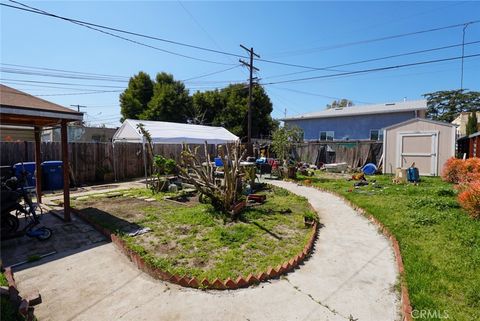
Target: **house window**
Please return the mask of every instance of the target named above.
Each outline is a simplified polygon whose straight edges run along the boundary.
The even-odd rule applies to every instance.
[[[374,140],[375,141],[379,140],[383,140],[383,130],[373,129],[371,130],[370,131],[370,140]]]
[[[320,134],[320,141],[333,141],[334,139],[334,131],[321,131]]]

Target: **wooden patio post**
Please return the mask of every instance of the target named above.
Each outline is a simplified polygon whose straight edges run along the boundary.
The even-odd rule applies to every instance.
[[[68,149],[68,142],[67,121],[62,119],[61,126],[61,142],[63,169],[63,182],[64,186],[63,190],[64,198],[64,220],[68,222],[71,221],[70,212],[70,196],[69,187],[70,183],[69,176],[69,172]]]
[[[42,203],[42,179],[41,158],[41,140],[40,135],[41,127],[36,126],[35,128],[34,126],[35,149],[35,158],[36,180],[36,187],[37,203]]]

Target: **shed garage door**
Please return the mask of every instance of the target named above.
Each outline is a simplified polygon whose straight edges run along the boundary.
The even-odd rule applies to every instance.
[[[399,132],[397,138],[397,167],[401,167],[403,168],[410,167],[414,162],[419,171],[420,175],[431,175],[436,176],[438,173],[437,165],[438,163],[437,159],[438,149],[438,131],[434,132]]]

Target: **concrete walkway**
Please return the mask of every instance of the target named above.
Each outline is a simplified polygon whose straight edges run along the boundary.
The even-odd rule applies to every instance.
[[[15,273],[20,290],[35,287],[41,292],[44,302],[35,308],[39,320],[246,320],[332,320],[387,321],[400,319],[398,293],[393,289],[398,275],[392,249],[388,242],[369,221],[359,215],[338,198],[327,193],[285,182],[270,182],[308,198],[318,212],[323,226],[320,231],[315,251],[310,259],[299,269],[283,278],[251,288],[232,291],[204,291],[184,288],[153,279],[138,270],[111,244],[99,244],[95,247],[39,265]]]

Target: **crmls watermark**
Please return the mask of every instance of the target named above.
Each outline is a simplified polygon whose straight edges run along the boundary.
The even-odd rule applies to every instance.
[[[414,310],[412,311],[412,315],[413,319],[429,319],[433,318],[440,319],[449,319],[449,315],[447,311],[445,310],[431,310],[425,309],[423,310]]]

